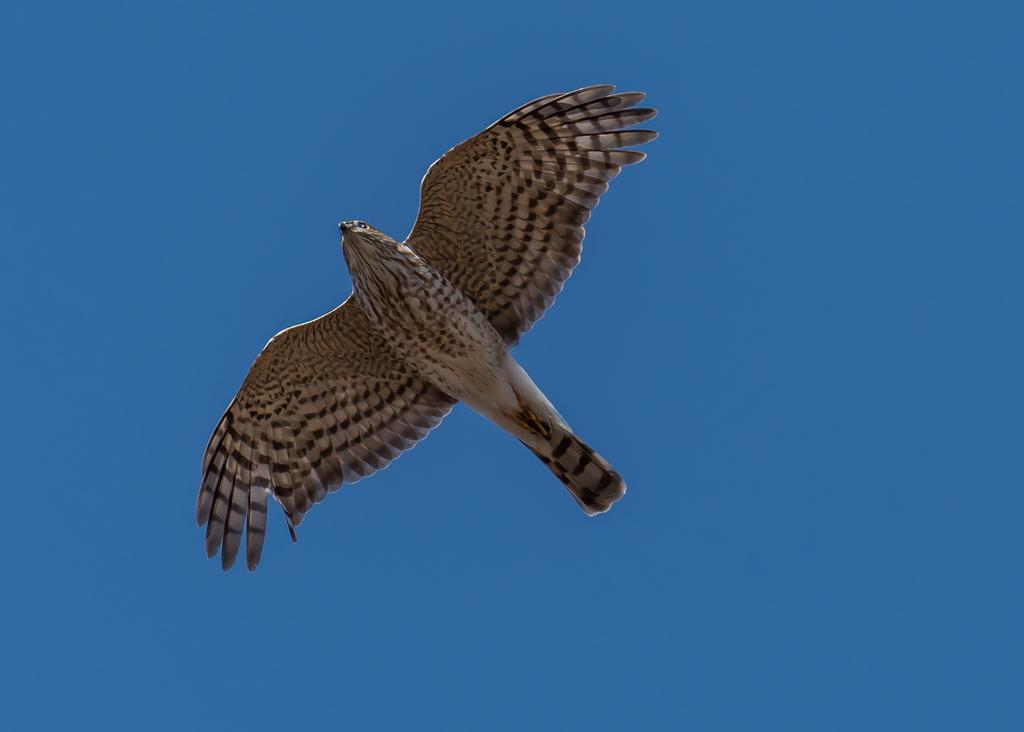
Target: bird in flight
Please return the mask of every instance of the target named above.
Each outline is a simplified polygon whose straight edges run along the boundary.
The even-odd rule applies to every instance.
[[[627,490],[619,474],[575,433],[509,351],[550,305],[580,259],[585,222],[621,167],[643,161],[645,153],[624,149],[654,140],[656,132],[628,128],[655,117],[655,110],[636,106],[645,98],[643,93],[615,93],[609,84],[541,97],[514,110],[478,134],[448,151],[430,166],[422,182],[419,215],[406,241],[399,242],[361,220],[340,223],[341,246],[354,292],[337,308],[314,320],[285,329],[267,343],[216,426],[205,451],[196,510],[197,524],[206,526],[205,547],[208,558],[220,551],[223,569],[233,566],[245,533],[248,570],[259,564],[267,525],[268,497],[282,506],[291,536],[309,509],[331,491],[378,471],[423,438],[460,400],[518,439],[553,472],[588,516],[604,512]]]

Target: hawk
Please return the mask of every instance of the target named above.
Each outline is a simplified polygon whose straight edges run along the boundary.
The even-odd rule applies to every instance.
[[[233,566],[245,533],[248,570],[259,564],[266,530],[269,497],[282,507],[291,536],[309,509],[333,490],[376,472],[427,435],[460,400],[521,441],[553,472],[588,516],[604,512],[627,490],[624,481],[608,462],[581,440],[509,351],[550,305],[580,259],[585,222],[619,169],[644,160],[644,153],[622,149],[651,141],[657,133],[629,128],[656,116],[653,109],[639,107],[643,93],[614,93],[608,84],[538,98],[509,113],[477,135],[449,150],[430,166],[422,182],[419,214],[407,239],[400,243],[361,220],[340,223],[341,246],[354,292],[331,313],[277,333],[263,349],[213,431],[204,455],[196,512],[197,524],[206,526],[205,547],[208,558],[220,551],[223,569]]]

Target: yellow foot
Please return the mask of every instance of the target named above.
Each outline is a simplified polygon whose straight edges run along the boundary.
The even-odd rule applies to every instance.
[[[551,431],[550,424],[536,415],[528,406],[521,404],[518,410],[508,415],[515,421],[533,434],[546,438],[550,437]]]

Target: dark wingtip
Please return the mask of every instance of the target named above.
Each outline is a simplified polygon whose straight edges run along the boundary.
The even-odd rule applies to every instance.
[[[208,559],[212,559],[216,554],[220,546],[219,537],[214,536],[211,531],[206,537],[205,542],[205,551]]]
[[[637,108],[631,111],[636,114],[641,116],[637,121],[637,124],[648,121],[655,118],[658,113],[657,109],[649,107]]]

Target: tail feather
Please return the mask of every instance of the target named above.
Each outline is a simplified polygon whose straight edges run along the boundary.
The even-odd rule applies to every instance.
[[[613,503],[624,495],[626,488],[624,481],[608,462],[577,437],[552,404],[515,360],[508,356],[505,369],[517,404],[511,409],[493,411],[484,406],[481,411],[523,442],[566,487],[585,513],[593,515],[607,511]]]
[[[535,446],[526,444],[532,451],[566,487],[585,513],[592,516],[607,511],[615,501],[622,497],[626,490],[625,482],[607,461],[569,430],[554,425],[545,444]]]

